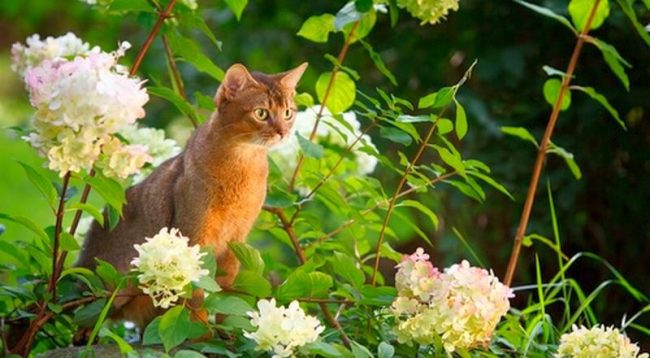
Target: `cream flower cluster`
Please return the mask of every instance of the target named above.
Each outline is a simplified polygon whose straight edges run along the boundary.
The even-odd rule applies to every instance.
[[[142,168],[133,178],[134,183],[140,182],[153,171],[153,168],[157,167],[168,159],[173,157],[180,153],[181,149],[175,140],[171,139],[165,137],[165,132],[161,129],[146,127],[138,127],[137,124],[123,128],[120,132],[123,138],[127,140],[132,145],[138,145],[142,147],[151,158],[151,166]]]
[[[258,311],[247,313],[251,318],[251,324],[258,329],[254,332],[244,332],[244,336],[256,342],[258,350],[266,350],[271,352],[273,358],[286,357],[293,356],[295,350],[303,345],[316,341],[319,335],[324,329],[317,318],[307,315],[300,307],[297,301],[292,301],[286,309],[284,306],[276,307],[275,299],[268,300],[262,299],[257,302]]]
[[[284,142],[272,149],[271,156],[275,161],[286,173],[290,174],[295,167],[300,147],[298,140],[295,133],[298,133],[305,138],[309,138],[314,126],[320,106],[315,106],[297,113],[291,133]],[[332,117],[330,112],[325,109],[317,130],[315,141],[321,143],[329,143],[344,148],[352,144],[361,133],[361,125],[353,111],[342,113],[343,120],[348,124],[350,129]],[[358,174],[366,175],[373,172],[378,162],[377,158],[358,149],[365,145],[377,151],[369,135],[363,135],[352,151],[355,157]]]
[[[198,281],[201,277],[209,274],[208,270],[202,269],[202,258],[206,254],[200,252],[200,245],[188,246],[189,239],[185,237],[175,228],[169,229],[165,227],[157,234],[150,238],[146,238],[146,243],[133,245],[139,254],[131,263],[139,273],[137,277],[140,283],[140,288],[153,299],[155,306],[165,308],[174,304],[183,293],[186,286],[192,282]]]
[[[91,169],[96,162],[108,175],[123,178],[137,172],[144,163],[152,160],[141,145],[126,145],[121,143],[115,134],[144,116],[145,112],[143,107],[149,98],[140,80],[129,76],[126,67],[116,64],[118,60],[130,46],[125,41],[116,52],[108,53],[102,52],[96,47],[88,51],[88,45],[70,33],[59,38],[40,41],[37,35],[29,38],[26,47],[19,44],[14,45],[14,69],[19,73],[24,70],[24,79],[30,95],[30,100],[36,111],[32,120],[34,131],[24,138],[49,160],[49,168],[58,172],[62,177],[65,173]]]
[[[480,268],[470,266],[466,260],[445,269],[442,273],[429,262],[429,255],[425,254],[422,248],[418,248],[414,255],[406,256],[397,267],[396,284],[398,295],[391,308],[396,320],[395,332],[400,343],[433,344],[439,336],[447,352],[452,352],[459,348],[468,349],[488,346],[496,325],[509,309],[509,298],[513,296],[512,291],[501,283],[492,273]]]
[[[631,343],[630,339],[623,334],[617,329],[613,327],[596,326],[590,329],[582,326],[573,325],[571,333],[566,333],[561,336],[558,352],[554,357],[561,358],[648,358],[648,353],[639,354],[640,348],[635,344]]]
[[[397,0],[397,5],[402,8],[405,8],[413,16],[421,20],[421,25],[428,23],[434,25],[445,19],[450,10],[455,11],[459,8],[459,0]]]

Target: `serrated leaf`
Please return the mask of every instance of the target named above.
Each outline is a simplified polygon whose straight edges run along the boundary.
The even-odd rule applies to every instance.
[[[558,79],[552,78],[545,81],[543,88],[543,93],[546,100],[553,108],[558,100],[562,85],[562,81]],[[567,88],[564,94],[560,108],[563,111],[569,108],[571,104],[571,91]]]
[[[247,270],[243,270],[239,272],[232,287],[238,290],[256,297],[267,297],[271,295],[271,284],[264,277],[257,273]]]
[[[297,35],[317,43],[325,43],[328,41],[330,33],[336,31],[334,23],[335,16],[331,14],[323,14],[321,15],[309,17],[303,24],[297,34]]]
[[[231,10],[235,15],[238,21],[239,21],[244,10],[248,2],[248,0],[225,0],[226,3]]]
[[[338,71],[335,76],[327,98],[328,99],[324,99],[332,73],[333,72],[328,72],[321,74],[316,83],[315,88],[319,101],[327,107],[334,115],[345,111],[352,106],[356,97],[356,84],[347,73]]]
[[[456,134],[459,140],[462,140],[466,134],[468,130],[468,125],[465,111],[462,105],[457,101],[455,101],[456,107],[456,119],[455,124]]]
[[[528,8],[533,11],[541,15],[555,20],[559,22],[569,28],[573,33],[577,33],[577,30],[572,26],[570,21],[566,18],[558,14],[547,8],[520,0],[513,0],[523,6]]]
[[[333,281],[332,277],[324,273],[318,272],[312,272],[306,273],[302,271],[296,271],[292,273],[278,289],[276,297],[282,301],[288,301],[299,298],[322,297],[326,296],[329,289],[333,285]]]
[[[581,31],[585,28],[587,21],[592,9],[595,4],[596,0],[571,0],[568,6],[568,10],[573,23],[577,29]],[[608,0],[600,0],[598,7],[594,16],[589,30],[594,30],[601,26],[609,15],[610,9]]]
[[[18,163],[23,169],[25,173],[30,181],[38,190],[45,198],[48,204],[52,205],[57,199],[57,193],[55,188],[49,180],[42,174],[34,168],[24,162],[18,161]]]
[[[229,247],[238,259],[241,265],[242,269],[250,271],[260,275],[264,272],[265,265],[263,260],[258,250],[246,243],[242,242],[232,242],[228,244]]]
[[[298,140],[298,142],[305,156],[314,158],[319,159],[323,157],[324,153],[324,149],[319,143],[315,143],[304,137],[297,132],[295,134]]]
[[[625,124],[621,118],[616,110],[611,105],[608,101],[606,97],[599,93],[594,89],[590,87],[572,86],[572,88],[583,92],[589,95],[593,99],[600,103],[611,115],[624,130],[627,130]]]
[[[531,143],[536,147],[539,147],[539,145],[535,138],[526,128],[522,127],[516,127],[504,126],[500,128],[502,133],[522,139]]]

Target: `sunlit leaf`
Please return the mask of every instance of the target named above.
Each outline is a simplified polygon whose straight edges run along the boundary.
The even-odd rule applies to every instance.
[[[547,80],[544,84],[543,89],[544,96],[546,100],[551,106],[555,106],[556,103],[560,94],[561,89],[562,85],[562,81],[558,79],[552,78]],[[562,101],[560,108],[563,111],[569,108],[571,104],[571,91],[567,88],[563,96]]]
[[[356,95],[356,86],[354,82],[347,73],[338,71],[334,77],[334,81],[327,96],[325,105],[334,115],[345,111],[353,105]],[[318,79],[315,87],[318,99],[321,103],[325,102],[325,97],[332,74],[332,72],[325,72]]]
[[[573,23],[577,29],[582,30],[585,28],[586,24],[596,0],[571,0],[568,7],[569,13]],[[594,16],[589,30],[594,30],[601,26],[605,20],[609,15],[610,9],[608,0],[600,0],[598,7]]]
[[[317,43],[324,43],[328,41],[329,35],[332,32],[336,31],[334,23],[335,16],[331,14],[322,14],[324,15],[312,16],[305,21],[297,34],[297,35]]]

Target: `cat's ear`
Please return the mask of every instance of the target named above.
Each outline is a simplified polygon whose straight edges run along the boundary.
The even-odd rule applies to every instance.
[[[222,83],[219,88],[215,97],[215,103],[218,107],[224,100],[231,100],[241,91],[250,86],[259,86],[259,84],[251,75],[244,65],[240,64],[233,64],[226,72]]]
[[[297,85],[304,72],[308,66],[307,62],[302,63],[302,64],[291,70],[284,72],[281,76],[279,81],[284,87],[294,89]]]

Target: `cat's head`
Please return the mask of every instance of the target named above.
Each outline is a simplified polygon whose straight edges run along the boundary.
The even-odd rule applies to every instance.
[[[221,132],[234,141],[265,146],[272,146],[288,136],[296,116],[297,109],[294,100],[296,86],[308,64],[304,63],[293,69],[282,73],[268,75],[256,72],[251,73],[241,64],[232,65],[225,74],[224,79],[215,96],[215,102],[219,114],[216,123]]]

